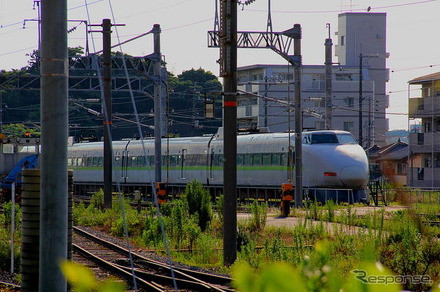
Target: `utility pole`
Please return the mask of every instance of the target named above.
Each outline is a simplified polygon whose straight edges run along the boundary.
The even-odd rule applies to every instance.
[[[69,78],[67,35],[67,0],[41,1],[42,11],[40,74],[41,86],[41,141],[42,148],[40,166],[41,170],[40,224],[39,284],[38,291],[67,291],[66,279],[60,270],[60,261],[67,259],[68,180],[67,165],[68,112],[68,76]]]
[[[155,82],[154,91],[154,125],[155,147],[155,182],[157,183],[162,181],[162,173],[161,169],[162,163],[162,153],[161,149],[162,129],[161,116],[162,112],[161,101],[162,86],[161,81],[161,58],[160,37],[161,29],[159,24],[154,24],[152,29],[154,42],[154,51],[152,56],[154,61],[153,72]]]
[[[363,131],[362,123],[362,119],[363,111],[362,113],[363,101],[363,67],[363,57],[362,53],[360,53],[359,58],[359,99],[358,103],[359,107],[359,117],[358,115],[359,122],[358,129],[359,133],[358,140],[360,146],[363,147],[363,134],[362,129]]]
[[[237,178],[236,162],[237,140],[237,82],[236,78],[237,64],[237,0],[221,0],[220,13],[221,17],[220,22],[220,45],[221,75],[224,81],[224,158],[225,158],[223,171],[224,185],[224,235],[223,239],[224,251],[224,265],[229,266],[235,262],[237,255]]]
[[[302,123],[301,90],[301,73],[302,65],[301,44],[302,32],[300,24],[295,24],[291,32],[294,40],[294,54],[292,64],[294,65],[295,91],[294,102],[295,100],[295,207],[298,208],[303,206],[303,198],[302,175],[302,132],[303,128]]]
[[[326,89],[325,102],[325,129],[332,129],[332,64],[333,66],[332,59],[332,44],[333,46],[332,40],[330,36],[330,25],[331,24],[327,23],[329,37],[325,41],[325,85]]]
[[[112,209],[112,135],[112,104],[111,81],[112,76],[111,73],[111,29],[112,25],[110,19],[103,19],[102,23],[103,45],[103,96],[104,100],[103,111],[103,125],[104,147],[104,207],[108,209]]]
[[[111,69],[112,71],[111,54],[111,26],[123,26],[123,24],[111,24],[111,19],[103,19],[102,23],[98,25],[91,24],[90,26],[98,26],[102,27],[102,31],[88,31],[91,32],[101,32],[103,35],[102,64],[102,88],[103,104],[102,108],[103,120],[103,133],[104,143],[103,147],[104,157],[103,165],[104,195],[104,208],[112,208],[112,161],[113,159],[112,146],[112,86],[111,82],[112,78]]]

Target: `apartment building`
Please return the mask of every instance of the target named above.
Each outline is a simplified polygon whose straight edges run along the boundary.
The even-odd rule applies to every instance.
[[[331,128],[349,131],[362,142],[362,146],[369,147],[376,144],[381,145],[385,144],[385,134],[388,129],[388,121],[385,115],[385,111],[389,103],[385,87],[388,80],[388,71],[385,62],[387,56],[386,49],[386,13],[341,13],[339,17],[337,37],[339,42],[334,51],[339,60],[332,61],[331,74]],[[286,131],[294,129],[294,70],[292,66],[288,65],[255,64],[238,68],[237,76],[240,93],[238,100],[238,110],[237,115],[239,128],[252,129],[268,127],[270,131]],[[326,65],[307,65],[303,64],[301,83],[301,104],[303,116],[303,129],[328,129],[325,123],[326,89]]]
[[[413,187],[432,188],[440,188],[440,72],[431,74],[418,77],[409,81],[409,119],[411,131],[409,135],[409,161],[408,184]]]

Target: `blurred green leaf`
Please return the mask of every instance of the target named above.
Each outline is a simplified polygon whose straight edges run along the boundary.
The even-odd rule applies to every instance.
[[[396,283],[396,278],[392,272],[388,269],[378,262],[362,262],[357,270],[352,271],[352,274],[348,276],[347,281],[344,287],[343,291],[352,291],[375,292],[380,292],[384,291],[391,292],[397,292],[402,291],[402,286]]]
[[[67,280],[71,284],[79,290],[76,291],[88,291],[91,289],[96,289],[97,283],[93,274],[89,269],[82,265],[68,261],[63,261],[61,264],[61,269]]]

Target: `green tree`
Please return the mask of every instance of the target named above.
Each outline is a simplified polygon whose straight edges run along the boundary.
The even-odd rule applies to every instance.
[[[25,137],[23,136],[39,137],[41,133],[36,129],[32,129],[27,127],[23,124],[19,123],[15,124],[11,124],[3,125],[2,130],[2,134],[9,137]]]

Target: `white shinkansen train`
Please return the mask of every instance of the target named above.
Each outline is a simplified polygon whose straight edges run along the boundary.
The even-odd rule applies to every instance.
[[[332,130],[304,132],[302,136],[303,185],[306,196],[322,201],[329,199],[352,202],[366,200],[369,174],[366,154],[349,132]],[[254,198],[269,200],[279,198],[279,191],[281,184],[294,180],[294,133],[260,133],[237,135],[237,186],[240,199]],[[216,195],[223,192],[223,133],[221,128],[216,134],[210,136],[162,139],[162,180],[166,183],[171,194],[176,194],[182,190],[189,181],[196,180],[202,183]],[[152,181],[154,181],[154,139],[130,140],[113,142],[113,185],[119,184],[125,192],[131,193],[137,190],[144,194],[152,194]],[[74,170],[74,182],[76,192],[82,193],[94,191],[103,186],[103,142],[98,142],[73,144],[68,150],[68,167]]]

